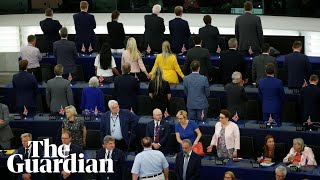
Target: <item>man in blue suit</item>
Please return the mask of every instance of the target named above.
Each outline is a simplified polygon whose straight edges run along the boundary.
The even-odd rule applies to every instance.
[[[91,43],[93,50],[95,49],[96,37],[94,30],[96,27],[96,22],[94,16],[88,13],[87,13],[89,5],[87,1],[82,1],[81,0],[80,5],[81,12],[78,13],[73,15],[76,33],[75,42],[77,46],[78,52],[80,52],[83,44],[87,53]]]
[[[182,49],[183,45],[185,45],[185,48],[188,49],[189,47],[188,41],[191,34],[190,31],[189,26],[187,21],[182,19],[181,17],[183,13],[183,7],[179,6],[175,7],[174,11],[176,15],[175,19],[169,21],[169,27],[171,38],[171,43],[172,51],[175,53],[180,53]]]
[[[103,179],[114,180],[126,180],[127,178],[127,166],[125,160],[125,154],[120,149],[116,148],[115,147],[115,139],[111,136],[108,135],[104,137],[103,142],[103,148],[97,150],[96,154],[96,158],[99,162],[100,159],[112,159],[113,161],[113,167],[114,173],[103,173],[98,174],[97,176],[99,176],[101,180]],[[107,172],[107,165],[106,167],[106,172]],[[96,178],[99,179],[98,177]]]
[[[201,161],[201,157],[199,155],[192,151],[192,144],[190,140],[188,139],[184,139],[182,144],[182,148],[183,152],[178,153],[176,159],[176,179],[179,180],[199,180],[200,178]]]
[[[293,52],[285,56],[284,67],[285,71],[287,72],[288,78],[288,87],[291,89],[300,89],[303,85],[305,80],[309,79],[312,70],[311,67],[308,57],[300,52],[302,49],[302,45],[301,41],[295,41],[292,46]]]
[[[268,121],[271,115],[272,118],[277,124],[279,127],[281,124],[281,119],[282,105],[284,101],[285,97],[285,94],[284,89],[282,85],[282,81],[274,77],[274,64],[270,63],[266,65],[266,69],[267,77],[259,81],[259,95],[262,102],[263,121]]]
[[[164,154],[165,154],[167,153],[166,149],[167,147],[167,143],[169,139],[170,133],[171,132],[169,123],[164,120],[162,120],[162,113],[160,109],[154,109],[153,112],[153,118],[154,120],[147,123],[146,130],[146,137],[149,137],[154,140],[153,141],[152,145],[153,149],[158,150],[159,150]]]
[[[36,109],[36,99],[37,91],[38,87],[36,77],[32,74],[27,72],[28,61],[26,60],[22,60],[19,62],[19,66],[20,72],[14,75],[13,76],[12,82],[13,86],[13,89],[15,93],[16,103],[16,111],[22,113],[24,109],[24,105],[27,108],[29,113],[34,113]]]
[[[204,111],[205,116],[209,106],[207,98],[210,94],[210,92],[208,80],[205,76],[199,74],[200,68],[200,62],[196,60],[190,64],[190,68],[193,72],[185,77],[183,83],[184,88],[184,92],[187,97],[187,105],[189,117],[192,120],[200,120],[202,115],[202,111]]]
[[[118,102],[114,100],[109,100],[108,104],[110,111],[103,115],[101,119],[100,130],[100,138],[102,138],[106,136],[106,135],[110,135],[115,138],[115,144],[116,142],[118,148],[123,151],[127,151],[129,146],[134,144],[131,143],[136,141],[135,140],[135,136],[136,138],[135,132],[136,128],[139,118],[138,116],[128,110],[120,109],[119,106]]]

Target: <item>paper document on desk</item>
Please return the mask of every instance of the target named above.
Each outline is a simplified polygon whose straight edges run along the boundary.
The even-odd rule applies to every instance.
[[[275,163],[274,162],[268,163],[263,162],[259,164],[264,167],[268,167],[274,165]]]
[[[10,149],[12,150],[6,150],[6,154],[5,152],[6,155],[10,155],[14,153],[15,151],[15,149]]]

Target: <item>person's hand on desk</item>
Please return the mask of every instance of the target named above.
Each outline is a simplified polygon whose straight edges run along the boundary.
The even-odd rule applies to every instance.
[[[237,158],[237,150],[235,149],[233,153],[233,158]]]
[[[212,152],[213,145],[211,145],[207,147],[207,151],[208,153]]]

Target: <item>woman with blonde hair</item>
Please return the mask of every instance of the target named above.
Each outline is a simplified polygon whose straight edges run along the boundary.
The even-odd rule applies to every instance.
[[[168,41],[164,41],[162,45],[162,54],[158,54],[155,61],[153,68],[150,74],[152,75],[154,73],[155,69],[155,68],[159,66],[163,70],[164,78],[164,79],[170,83],[175,83],[173,84],[179,83],[177,72],[182,79],[184,78],[184,75],[180,68],[179,64],[178,64],[176,56],[173,54],[170,48],[170,44]]]
[[[167,109],[171,96],[171,92],[169,84],[165,79],[164,81],[162,69],[158,66],[155,70],[152,76],[151,80],[149,84],[149,88],[148,90],[150,98],[151,96],[153,108],[151,109],[159,108],[163,113]]]
[[[226,171],[224,174],[224,180],[236,180],[236,177],[232,171]]]
[[[131,69],[130,74],[135,76],[136,77],[140,78],[141,76],[140,72],[142,71],[147,77],[149,80],[151,76],[148,73],[146,69],[142,60],[140,51],[138,50],[135,38],[131,37],[130,37],[127,42],[126,49],[122,54],[121,62],[122,66],[124,63],[128,63],[131,65]]]

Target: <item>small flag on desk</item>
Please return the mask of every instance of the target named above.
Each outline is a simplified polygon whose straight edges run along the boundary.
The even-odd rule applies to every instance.
[[[99,81],[101,84],[104,80],[103,76],[101,74],[99,77]]]
[[[304,78],[304,82],[302,87],[307,87],[308,85],[308,84]]]
[[[90,52],[94,51],[93,50],[91,43],[90,44],[88,50]]]
[[[24,107],[23,113],[26,117],[28,113],[28,111],[26,107],[25,105]]]
[[[250,45],[249,48],[248,52],[250,55],[253,54],[253,51]]]
[[[239,118],[237,112],[236,112],[232,119],[236,122],[240,119]]]
[[[68,80],[71,81],[72,81],[73,78],[72,77],[71,73],[69,73]]]
[[[309,126],[313,124],[311,120],[310,115],[307,120],[307,123]]]
[[[181,50],[182,54],[183,53],[187,51],[185,47],[185,44],[183,44],[183,46]]]
[[[60,115],[64,115],[64,108],[61,106],[59,113]]]
[[[99,112],[97,108],[97,106],[95,106],[94,115],[97,116]]]
[[[148,43],[147,49],[148,50],[146,50],[149,55],[151,51],[151,48],[149,44]]]
[[[86,50],[86,49],[84,45],[84,44],[83,42],[81,50],[84,54]]]
[[[202,110],[201,118],[203,122],[203,119],[204,121],[205,115],[204,110]]]
[[[134,114],[135,114],[131,106],[130,112]]]
[[[270,115],[268,121],[269,126],[270,125],[274,122],[272,117],[270,113]]]
[[[167,110],[167,107],[164,113],[165,118],[169,117],[170,116]]]

